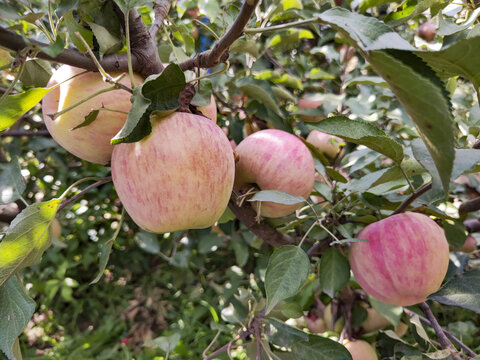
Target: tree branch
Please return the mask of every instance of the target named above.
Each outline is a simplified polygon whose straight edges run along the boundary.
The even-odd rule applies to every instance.
[[[479,232],[480,230],[480,220],[476,219],[470,219],[464,221],[464,225],[468,231],[470,233]]]
[[[480,209],[480,198],[475,198],[470,200],[469,200],[462,203],[459,208],[459,213],[461,214],[465,214],[467,213],[476,211]]]
[[[149,31],[150,35],[153,39],[156,37],[157,32],[161,29],[163,22],[163,21],[166,17],[167,16],[171,6],[170,1],[166,0],[157,0],[159,1],[155,1],[154,5],[155,19]]]
[[[235,40],[236,40],[243,35],[245,27],[248,23],[259,1],[260,0],[245,0],[237,18],[225,35],[219,40],[215,44],[212,49],[203,52],[190,59],[179,64],[180,68],[184,71],[194,69],[195,67],[208,68],[214,67],[223,62],[227,61],[229,54],[228,50]]]
[[[411,203],[419,197],[428,191],[432,188],[432,183],[430,183],[417,190],[417,191],[412,194],[394,211],[393,215],[398,214],[406,210]]]
[[[448,337],[453,341],[470,356],[475,357],[477,354],[460,340],[453,334],[450,332],[442,328],[443,331],[447,337]],[[406,308],[403,308],[404,312],[410,317],[417,315],[422,322],[428,326],[433,328],[433,326],[431,322],[426,318]]]
[[[273,228],[262,220],[260,223],[256,221],[256,213],[249,203],[245,202],[241,207],[238,206],[236,200],[236,195],[233,193],[228,206],[235,215],[249,230],[268,244],[277,248],[288,244],[292,244],[296,242],[294,238],[280,232]]]
[[[59,206],[57,211],[61,210],[70,204],[75,201],[89,191],[113,180],[111,176],[102,179],[88,186],[75,195],[71,197],[65,201],[61,204]]]
[[[461,358],[458,354],[457,350],[449,340],[432,312],[430,308],[426,302],[419,303],[419,305],[422,310],[425,314],[430,322],[431,327],[434,329],[442,347],[450,351],[452,358],[459,360],[461,360]]]
[[[0,137],[17,137],[26,136],[30,137],[37,136],[50,136],[50,134],[48,130],[27,131],[17,130],[10,130],[12,131],[7,131],[0,134]]]

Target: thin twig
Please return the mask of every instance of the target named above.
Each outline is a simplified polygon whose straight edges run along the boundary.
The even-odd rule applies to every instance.
[[[460,340],[453,334],[451,332],[446,330],[442,328],[442,329],[446,336],[450,338],[453,341],[470,356],[474,357],[478,355]],[[431,321],[426,318],[425,317],[414,312],[406,308],[404,308],[404,312],[410,317],[417,315],[421,321],[425,324],[430,327],[433,327]]]
[[[209,360],[226,351],[227,351],[227,349],[240,340],[246,338],[250,335],[250,331],[246,330],[248,331],[243,331],[227,344],[221,347],[207,356],[203,356],[203,360]]]
[[[48,130],[27,131],[17,130],[10,130],[12,131],[7,131],[0,134],[0,137],[20,137],[25,136],[29,137],[38,136],[50,136],[50,134]]]
[[[428,191],[432,188],[432,183],[430,183],[426,185],[419,189],[408,197],[394,212],[393,214],[398,214],[406,210],[411,203],[419,197]]]
[[[209,68],[214,67],[223,62],[227,61],[229,56],[229,48],[237,39],[243,35],[245,27],[248,23],[259,1],[260,0],[245,0],[238,16],[235,21],[225,35],[220,40],[216,42],[212,49],[203,52],[190,59],[179,64],[180,68],[184,71],[187,70],[191,70],[197,67],[204,68]]]
[[[455,359],[462,360],[456,349],[447,337],[437,320],[430,308],[426,302],[421,302],[419,305],[422,310],[430,322],[433,329],[434,329],[442,347],[442,348],[446,349],[450,351],[452,357]]]
[[[61,210],[81,197],[86,193],[91,190],[111,181],[112,181],[112,177],[110,176],[102,179],[88,186],[84,189],[75,195],[71,197],[65,201],[59,206],[57,211]]]
[[[459,207],[459,213],[461,214],[465,214],[467,213],[476,211],[480,209],[480,198],[475,198],[470,200],[469,200],[462,203]]]

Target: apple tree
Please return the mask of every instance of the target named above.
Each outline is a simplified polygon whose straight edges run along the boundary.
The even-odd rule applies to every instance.
[[[480,42],[478,1],[268,0],[221,1],[51,0],[47,1],[0,2],[0,224],[0,358],[19,359],[26,357],[101,359],[369,359],[475,359],[480,351],[480,265],[475,232],[480,231],[479,123]],[[39,348],[39,335],[31,340],[32,327],[59,312],[58,322],[46,329],[51,339]],[[65,341],[64,335],[71,324],[79,340]],[[122,316],[110,324],[103,315],[119,310]]]

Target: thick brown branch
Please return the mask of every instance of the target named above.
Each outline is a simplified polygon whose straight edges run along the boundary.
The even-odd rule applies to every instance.
[[[461,204],[459,208],[459,213],[461,214],[465,214],[467,213],[476,211],[480,209],[480,196],[479,198],[475,198],[471,200],[466,201]]]
[[[464,221],[464,225],[468,231],[470,233],[479,232],[480,230],[480,220],[476,219],[470,219]]]
[[[246,202],[240,208],[236,202],[236,195],[233,193],[228,206],[235,215],[249,230],[268,244],[277,248],[286,245],[295,243],[295,239],[278,231],[263,221],[259,222],[256,221],[257,214],[250,204]]]
[[[205,51],[186,61],[179,64],[180,68],[184,71],[194,69],[195,67],[210,68],[228,60],[229,54],[228,50],[235,40],[242,36],[246,25],[247,25],[259,1],[260,0],[245,0],[237,18],[225,35],[221,39],[217,41],[212,49]]]
[[[157,0],[159,1],[155,1],[154,5],[155,19],[149,31],[151,37],[154,39],[157,33],[161,28],[164,20],[168,14],[171,5],[169,0]]]

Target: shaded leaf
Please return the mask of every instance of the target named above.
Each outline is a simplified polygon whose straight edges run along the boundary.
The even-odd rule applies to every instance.
[[[254,79],[248,78],[244,78],[237,83],[237,87],[246,95],[261,102],[274,111],[276,114],[281,115],[281,111],[273,93],[265,81]]]
[[[332,298],[334,297],[336,292],[342,288],[348,283],[350,276],[350,268],[348,260],[335,247],[331,247],[325,251],[321,258],[319,274],[320,282],[323,291]]]
[[[471,12],[469,18],[461,24],[457,24],[453,22],[448,22],[441,16],[439,16],[439,27],[437,33],[438,35],[445,36],[451,35],[464,30],[468,28],[473,25],[480,14],[480,7]]]
[[[390,322],[396,328],[400,320],[403,313],[403,306],[397,306],[385,303],[370,296],[369,301],[373,308],[380,314]]]
[[[90,124],[95,120],[96,120],[98,115],[100,111],[99,109],[95,109],[97,110],[93,110],[85,116],[84,121],[80,123],[80,124],[70,130],[76,130],[76,129],[84,127]]]
[[[264,202],[264,201],[277,203],[287,205],[291,205],[300,203],[305,201],[304,197],[292,195],[286,192],[278,190],[263,190],[254,194],[248,201],[257,201]]]
[[[309,335],[309,340],[295,343],[292,347],[292,353],[295,359],[298,360],[352,360],[352,357],[345,347],[336,341],[318,336]]]
[[[19,199],[21,195],[25,190],[26,186],[25,181],[22,175],[17,159],[12,159],[11,163],[0,163],[0,204],[8,204],[13,202]]]
[[[298,291],[302,284],[306,281],[309,269],[309,259],[306,253],[299,247],[291,245],[287,245],[280,248],[271,255],[266,271],[265,278],[265,288],[267,297],[266,308],[266,315],[270,312],[278,302],[294,295]]]
[[[135,234],[134,239],[138,246],[143,250],[148,253],[153,254],[158,254],[160,250],[160,245],[159,243],[157,234],[152,233],[144,231],[140,231]]]
[[[24,288],[17,276],[13,276],[2,286],[0,286],[0,317],[1,321],[0,332],[0,350],[6,355],[8,359],[15,360],[14,351],[14,345],[18,337],[23,331],[34,312],[36,304],[26,293]]]
[[[267,320],[268,325],[268,338],[269,342],[279,346],[291,346],[295,343],[301,341],[308,341],[308,334],[296,328],[289,326],[284,323],[272,318]]]

